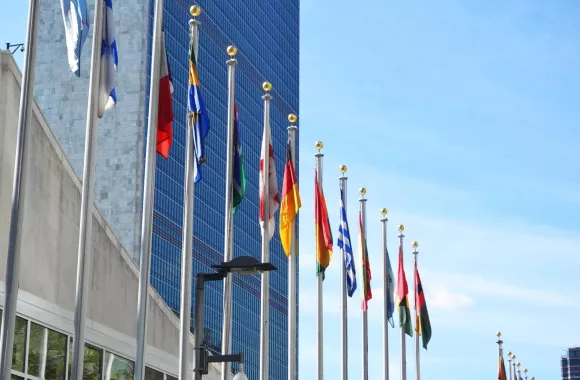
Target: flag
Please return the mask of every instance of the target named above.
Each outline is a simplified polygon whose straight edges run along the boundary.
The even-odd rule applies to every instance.
[[[363,225],[362,211],[359,215],[359,246],[362,262],[362,277],[363,287],[362,298],[362,302],[361,306],[363,311],[367,311],[368,307],[368,302],[372,297],[372,293],[370,285],[371,278],[371,274],[370,265],[368,254],[367,243]]]
[[[395,283],[394,276],[389,256],[388,248],[386,253],[387,257],[386,258],[388,267],[387,280],[388,287],[387,298],[387,317],[392,327],[394,327],[394,320],[393,316],[395,305],[394,299],[395,287]]]
[[[289,137],[287,145],[287,155],[284,173],[282,191],[282,197],[280,211],[280,224],[279,229],[281,242],[286,256],[291,255],[292,230],[292,224],[296,217],[301,206],[301,202],[296,174],[293,162],[291,147],[291,140]]]
[[[161,52],[160,56],[161,60],[160,71],[159,98],[157,134],[156,149],[160,155],[167,159],[169,154],[173,136],[172,125],[174,118],[172,103],[173,88],[165,41],[165,34],[163,31],[161,38]]]
[[[209,119],[208,114],[201,91],[199,78],[197,70],[197,60],[194,41],[191,37],[188,56],[189,68],[188,103],[187,109],[189,116],[188,118],[189,124],[188,128],[194,128],[193,139],[194,137],[194,153],[195,157],[194,166],[194,182],[198,183],[202,177],[201,166],[206,160],[204,141],[208,134],[210,129]]]
[[[339,233],[337,243],[338,247],[344,251],[344,264],[346,272],[346,283],[348,296],[352,297],[357,287],[355,266],[354,261],[354,257],[350,240],[350,236],[346,213],[344,194],[343,190],[341,188],[340,209],[340,220]]]
[[[103,17],[102,36],[100,72],[98,95],[99,102],[98,113],[99,119],[104,113],[104,112],[115,107],[117,102],[116,89],[116,72],[118,64],[118,59],[113,12],[112,5],[112,0],[105,0],[105,8]]]
[[[321,186],[319,186],[317,172],[315,169],[315,200],[314,204],[315,210],[315,226],[316,246],[317,276],[322,275],[322,280],[324,280],[324,273],[329,264],[332,257],[332,247],[333,241],[324,194]]]
[[[237,211],[243,198],[244,198],[246,189],[246,181],[244,163],[241,142],[241,133],[239,121],[237,103],[234,103],[234,157],[233,180],[233,214]]]
[[[501,352],[499,356],[498,380],[507,380],[505,365],[503,358],[503,353]],[[521,380],[521,374],[520,376],[520,380]]]
[[[264,220],[268,219],[268,228],[269,240],[271,240],[274,234],[275,222],[274,215],[280,205],[280,199],[278,191],[276,172],[270,127],[269,123],[265,123],[264,126],[263,136],[261,149],[260,166],[260,172],[259,176],[260,180],[260,225],[263,227]],[[264,194],[266,176],[264,172],[264,167],[266,156],[268,154],[268,190],[269,194]],[[269,214],[266,218],[265,211],[265,198],[268,197],[268,210]]]
[[[402,238],[401,240],[399,250],[399,257],[398,280],[397,279],[398,287],[397,297],[398,299],[399,317],[400,325],[404,330],[407,335],[413,336],[413,331],[410,313],[408,294],[408,286],[404,269],[403,260],[403,255]]]
[[[417,333],[422,337],[423,346],[426,350],[429,342],[431,338],[432,333],[429,316],[426,303],[421,281],[418,270],[417,265],[415,265],[415,280],[416,286],[415,293],[416,329]]]
[[[76,76],[80,76],[80,60],[82,47],[87,39],[89,30],[88,15],[86,0],[61,0],[61,6],[64,22],[68,61],[70,69]]]

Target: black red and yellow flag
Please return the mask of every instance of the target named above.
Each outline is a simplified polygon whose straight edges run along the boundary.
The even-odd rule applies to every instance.
[[[292,228],[292,224],[297,215],[301,205],[301,201],[298,187],[298,183],[292,156],[291,147],[291,140],[288,138],[287,151],[287,156],[283,180],[281,205],[280,212],[280,238],[286,256],[290,256],[291,244],[293,236],[296,232]]]

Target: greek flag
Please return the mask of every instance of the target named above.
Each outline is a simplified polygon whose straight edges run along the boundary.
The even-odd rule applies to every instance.
[[[116,73],[118,62],[117,47],[115,33],[115,29],[112,5],[112,0],[105,0],[106,7],[105,8],[103,18],[100,72],[98,95],[99,102],[98,115],[101,118],[105,111],[115,107],[117,102],[116,92],[115,88],[116,84]]]
[[[346,211],[344,203],[344,193],[341,189],[340,208],[340,222],[338,239],[337,244],[344,252],[344,262],[346,273],[347,292],[350,298],[352,297],[357,287],[353,253],[351,245],[349,229],[346,215]]]
[[[88,15],[86,0],[61,0],[61,6],[64,22],[68,61],[71,70],[76,76],[80,76],[80,62],[81,50],[87,38],[89,30]]]

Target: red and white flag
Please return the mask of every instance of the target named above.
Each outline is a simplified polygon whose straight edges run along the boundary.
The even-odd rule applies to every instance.
[[[268,193],[267,197],[269,202],[268,228],[269,240],[271,240],[273,236],[275,228],[275,222],[274,215],[279,208],[280,204],[280,198],[278,190],[277,180],[271,134],[269,123],[265,123],[262,142],[260,164],[260,226],[263,226],[265,218],[265,180],[264,165],[266,154],[268,154],[268,164],[269,168],[268,179]]]

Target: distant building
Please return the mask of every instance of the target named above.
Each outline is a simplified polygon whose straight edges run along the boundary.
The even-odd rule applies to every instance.
[[[580,347],[573,348],[569,348],[567,354],[561,358],[561,366],[562,380],[580,380]]]

